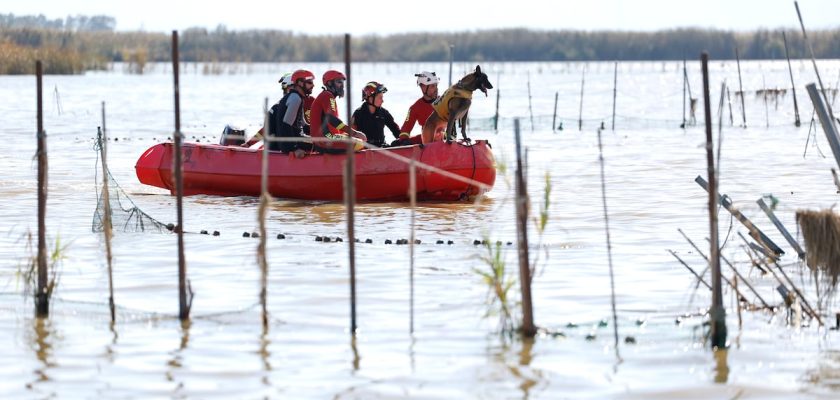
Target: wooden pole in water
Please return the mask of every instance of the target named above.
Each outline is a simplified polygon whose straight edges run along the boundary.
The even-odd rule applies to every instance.
[[[820,95],[820,94],[814,83],[809,83],[806,87],[819,119],[825,133],[838,166],[840,166],[840,136],[835,125],[828,105],[824,100],[824,96]]]
[[[598,137],[599,155],[601,182],[603,206],[605,225],[607,250],[610,276],[611,296],[611,303],[613,315],[614,327],[615,351],[617,360],[622,361],[619,352],[618,327],[615,296],[615,289],[613,268],[608,213],[607,206],[605,180],[604,163],[601,136],[601,128],[597,130]]]
[[[736,62],[737,67],[739,82],[739,89],[741,100],[743,127],[746,128],[747,126],[745,112],[745,94],[743,90],[742,81],[741,71],[740,66],[740,60],[738,48],[735,48]]]
[[[98,133],[98,138],[103,177],[102,186],[103,215],[102,219],[106,253],[106,260],[108,272],[109,294],[109,307],[112,325],[115,321],[115,305],[113,283],[111,238],[112,238],[112,211],[110,205],[109,180],[109,174],[107,164],[107,136],[105,112],[105,103],[102,101],[102,125],[101,129]]]
[[[686,90],[688,82],[687,77],[687,71],[686,60],[684,57],[683,64],[683,98],[682,123],[681,128],[685,129],[686,125]]]
[[[449,47],[449,80],[448,87],[452,86],[453,67],[454,55],[454,44],[450,44]]]
[[[523,167],[520,134],[520,121],[517,117],[514,122],[515,128],[516,154],[517,159],[516,178],[516,202],[519,272],[523,315],[522,332],[526,337],[534,337],[536,333],[536,328],[534,324],[531,293],[531,282],[527,232],[528,204],[527,190]]]
[[[766,81],[765,77],[762,73],[763,93],[763,99],[765,107],[766,115],[766,127],[769,128],[769,110],[767,98],[767,94]]]
[[[351,37],[348,32],[345,36],[345,40],[344,44],[345,50],[345,64],[346,82],[345,86],[346,100],[346,110],[347,112],[346,117],[346,121],[350,121],[352,115],[351,94],[352,93],[351,88]]]
[[[615,129],[616,101],[617,97],[617,67],[618,65],[617,60],[614,65],[614,83],[613,98],[612,119],[611,130],[614,131]]]
[[[557,110],[559,98],[559,92],[555,92],[555,96],[554,109],[552,123],[552,131],[556,133],[556,124]]]
[[[35,298],[36,316],[43,318],[48,317],[49,313],[48,273],[46,241],[46,230],[45,223],[47,196],[48,163],[46,141],[46,133],[43,126],[42,67],[41,60],[36,60],[37,113],[37,143],[38,177],[37,195],[38,207],[38,240],[37,273],[38,278],[37,293]]]
[[[726,90],[726,95],[729,112],[730,126],[733,126],[734,124],[732,108],[732,104],[731,99],[729,87],[727,85]]]
[[[585,64],[582,72],[581,89],[580,101],[579,112],[579,130],[582,130],[582,113],[583,105],[584,89],[585,77],[586,67]]]
[[[410,253],[410,333],[414,333],[414,259],[415,225],[416,203],[416,170],[413,158],[409,165],[409,191],[411,214],[410,222],[411,227],[409,243]]]
[[[180,109],[179,86],[179,64],[178,41],[178,31],[172,31],[172,56],[174,83],[175,130],[174,135],[174,173],[176,193],[177,224],[176,229],[178,248],[179,303],[179,318],[183,321],[189,319],[189,315],[191,299],[188,299],[187,292],[186,266],[185,261],[183,237],[183,209],[182,205],[183,189],[182,156],[182,134],[180,130]]]
[[[259,209],[258,214],[260,240],[257,253],[258,262],[261,271],[260,286],[260,294],[259,294],[262,311],[262,318],[263,328],[267,329],[268,325],[267,296],[267,286],[268,266],[266,253],[267,249],[266,243],[267,239],[265,222],[271,199],[268,189],[269,153],[270,142],[273,138],[269,130],[268,98],[264,99],[264,142],[262,154],[261,173],[261,192]]]
[[[498,133],[499,113],[500,91],[500,87],[497,87],[496,94],[496,105],[495,109],[494,126],[494,131]],[[500,80],[498,74],[497,76],[497,86],[499,81]]]
[[[527,88],[528,90],[529,109],[531,128],[532,133],[534,130],[534,120],[533,116],[532,99],[530,80],[530,72],[528,72]]]
[[[356,292],[355,259],[355,244],[354,221],[355,189],[355,172],[354,157],[355,159],[354,145],[352,141],[348,141],[345,163],[344,180],[344,189],[345,205],[347,216],[348,253],[349,257],[350,287],[351,313],[351,335],[355,336],[357,328],[356,317]]]
[[[785,53],[787,61],[791,83],[792,89],[794,107],[795,115],[795,126],[799,127],[801,124],[796,93],[794,80],[792,72],[792,68],[789,55],[788,48],[785,31],[782,31],[782,35],[784,44]]]
[[[710,248],[713,294],[710,314],[711,320],[711,340],[712,348],[722,349],[726,347],[727,330],[722,299],[721,274],[718,234],[717,201],[717,183],[715,167],[710,96],[709,85],[708,60],[708,53],[703,52],[701,57],[703,80],[704,113],[705,121],[707,162],[709,185],[708,205],[710,221],[710,233],[711,241]]]
[[[827,92],[824,86],[818,69],[816,64],[815,57],[812,45],[808,39],[805,27],[797,1],[794,1],[795,6],[800,24],[804,39],[808,46],[813,66],[821,92],[825,100],[825,105],[828,115],[832,121],[831,125],[833,126],[833,112],[828,96]],[[809,90],[809,96],[810,94],[810,88]],[[813,95],[812,100],[813,102]]]

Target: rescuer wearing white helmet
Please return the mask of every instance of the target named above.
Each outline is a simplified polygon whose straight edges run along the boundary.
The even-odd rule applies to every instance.
[[[418,144],[422,143],[420,134],[411,138],[410,134],[415,124],[419,124],[421,128],[430,115],[434,112],[432,104],[438,97],[438,84],[440,79],[434,72],[424,71],[415,75],[417,83],[422,93],[422,97],[410,106],[405,120],[400,130],[400,138],[392,143],[392,145],[401,145]]]

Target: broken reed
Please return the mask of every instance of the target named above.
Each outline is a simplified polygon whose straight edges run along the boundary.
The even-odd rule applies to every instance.
[[[835,292],[840,272],[840,232],[840,216],[830,209],[821,211],[801,210],[796,211],[796,220],[802,233],[805,243],[806,263],[814,274],[822,273],[827,279],[829,293]]]

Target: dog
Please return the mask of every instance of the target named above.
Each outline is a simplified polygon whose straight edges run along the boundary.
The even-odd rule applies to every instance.
[[[434,142],[436,133],[446,125],[445,138],[447,142],[454,140],[456,136],[455,127],[455,121],[460,120],[461,133],[465,142],[470,140],[466,135],[466,123],[473,92],[480,89],[487,97],[487,90],[493,88],[486,74],[482,72],[480,66],[476,66],[475,71],[467,75],[449,88],[433,104],[434,111],[424,123],[422,131],[422,143]]]

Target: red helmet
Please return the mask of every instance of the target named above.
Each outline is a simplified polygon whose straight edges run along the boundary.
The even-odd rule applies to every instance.
[[[337,79],[342,79],[346,80],[346,76],[341,72],[334,70],[329,70],[324,73],[322,80],[323,83],[326,87],[330,81]]]
[[[375,81],[371,81],[366,84],[362,91],[362,99],[363,101],[380,93],[387,93],[387,88],[383,85]]]
[[[315,77],[313,73],[310,71],[302,69],[298,70],[297,70],[292,74],[291,79],[292,83],[296,83],[299,79],[307,80],[311,80],[314,81]]]

